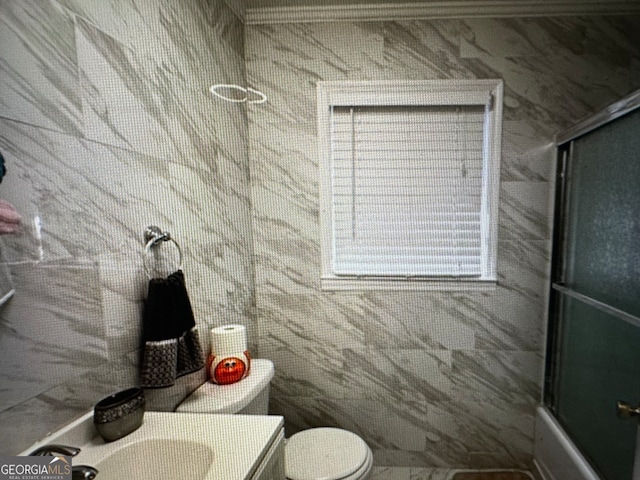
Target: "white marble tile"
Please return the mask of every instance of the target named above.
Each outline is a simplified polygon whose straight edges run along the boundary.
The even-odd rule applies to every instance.
[[[0,7],[0,74],[3,80],[0,84],[0,116],[75,135],[81,135],[82,106],[79,85],[73,17],[66,12],[53,0],[27,0],[23,1],[3,1]]]
[[[193,89],[205,92],[212,83],[242,83],[243,61],[243,44],[242,25],[222,1],[191,0],[182,2],[167,0],[152,2],[136,0],[115,0],[108,2],[61,0],[62,5],[142,57],[153,59],[165,70]],[[234,63],[234,68],[229,68],[230,63]]]
[[[384,22],[384,50],[385,66],[389,78],[404,79],[429,79],[474,78],[459,61],[460,37],[460,20],[445,20],[427,21],[420,20],[412,21]]]
[[[358,295],[346,293],[340,295],[330,295],[262,294],[259,299],[258,314],[259,319],[258,324],[260,339],[276,338],[292,346],[300,346],[304,344],[318,344],[337,349],[364,346],[365,338],[362,326],[366,321],[363,317]]]
[[[85,406],[89,404],[86,398],[82,398],[84,406],[79,408],[70,401],[52,398],[48,392],[21,403],[10,409],[0,412],[0,421],[3,426],[3,434],[0,440],[0,452],[4,455],[15,455],[28,448],[38,440],[44,438],[48,433],[59,429],[79,417],[89,409]],[[24,421],[30,418],[34,421]]]
[[[390,347],[391,348],[343,348],[345,382],[350,386],[350,397],[374,400],[390,406],[401,405],[405,408],[414,409],[418,412],[425,409],[429,403],[449,400],[454,393],[454,385],[451,378],[451,366],[452,352],[440,350],[413,350]]]
[[[252,196],[257,209],[261,209],[273,216],[278,221],[288,218],[290,222],[297,221],[317,221],[319,192],[318,169],[318,159],[315,153],[316,143],[314,135],[293,126],[289,133],[279,133],[283,128],[282,124],[279,129],[260,133],[260,140],[252,139],[251,159],[255,159],[255,166],[252,170]],[[286,212],[289,207],[293,212]],[[274,141],[273,137],[282,139]],[[306,223],[303,228],[309,228]],[[276,212],[275,206],[279,207]]]
[[[91,370],[85,374],[73,376],[40,394],[7,410],[0,412],[0,421],[6,434],[0,437],[0,453],[10,455],[14,455],[32,445],[35,441],[43,438],[51,432],[59,429],[86,413],[101,399],[115,392],[137,384],[136,372],[134,368],[136,355],[127,355],[111,361]],[[31,420],[25,423],[25,417]]]
[[[474,354],[477,348],[495,351],[496,359],[510,351],[517,356],[521,349],[540,349],[544,267],[536,262],[547,262],[542,245],[546,242],[548,158],[550,130],[520,112],[511,120],[504,178],[508,180],[503,223],[515,231],[503,237],[499,264],[500,286],[492,293],[452,295],[440,292],[368,292],[353,296],[328,295],[319,291],[319,250],[316,148],[314,140],[315,114],[314,82],[318,79],[354,78],[358,70],[333,70],[309,57],[316,51],[321,59],[330,58],[314,43],[320,29],[335,31],[319,24],[313,28],[305,26],[248,28],[247,42],[247,77],[273,88],[275,100],[262,110],[249,110],[256,259],[257,301],[260,330],[268,340],[260,345],[260,355],[273,356],[277,365],[272,401],[275,412],[286,413],[289,431],[327,424],[350,426],[373,445],[377,465],[424,466],[471,465],[481,446],[473,440],[473,432],[484,432],[482,422],[460,437],[457,423],[431,425],[430,415],[435,404],[446,404],[476,377],[474,368],[486,373],[487,363],[473,357],[456,371],[454,359]],[[447,78],[500,77],[499,73],[481,59],[466,63],[459,60],[459,20],[457,21],[384,23],[384,65],[376,65],[363,78]],[[495,449],[506,466],[517,464],[504,445],[495,440],[481,451]],[[518,258],[526,240],[540,238],[533,251],[540,253],[529,260]],[[524,364],[516,362],[512,370],[490,372],[498,386],[503,376],[516,378]],[[353,307],[347,318],[327,316],[331,302],[343,313],[348,298]],[[405,435],[386,424],[388,415],[405,428]],[[500,399],[500,393],[485,385],[486,398]],[[352,324],[364,335],[364,340],[347,334]],[[515,396],[532,384],[524,382],[511,390]],[[332,48],[336,67],[344,55]],[[508,430],[515,417],[510,415],[503,428]],[[309,40],[300,40],[301,32],[311,32]],[[422,434],[405,426],[405,422],[422,430]],[[273,317],[279,320],[263,324],[261,320]],[[301,45],[292,52],[293,38]],[[363,46],[353,49],[369,55]]]
[[[250,63],[251,67],[247,69],[247,84],[263,92],[269,98],[265,104],[248,105],[249,121],[259,125],[257,129],[252,130],[250,142],[254,142],[253,137],[262,138],[270,133],[270,128],[275,129],[276,134],[268,139],[283,144],[288,142],[280,140],[281,136],[289,134],[294,145],[300,144],[293,132],[303,129],[313,136],[315,129],[315,118],[310,118],[310,113],[316,111],[316,83],[323,78],[313,73],[306,72],[306,66],[292,67],[285,63],[274,69],[274,62],[265,58],[261,58]],[[345,79],[341,77],[334,80]]]
[[[73,257],[75,266],[100,260],[98,308],[110,311],[99,317],[105,331],[91,340],[100,344],[98,357],[112,358],[103,366],[1,413],[0,422],[23,443],[54,425],[46,418],[19,435],[17,418],[35,411],[64,423],[116,385],[133,383],[136,372],[134,320],[139,310],[141,231],[152,222],[174,233],[184,249],[188,289],[201,328],[236,322],[249,326],[251,347],[276,363],[272,408],[286,416],[288,433],[313,426],[334,425],[356,431],[373,447],[376,465],[403,466],[400,470],[380,469],[377,474],[442,480],[443,471],[426,472],[419,467],[520,467],[530,462],[533,431],[532,411],[540,390],[548,253],[552,137],[556,130],[638,86],[637,18],[492,19],[248,26],[243,40],[242,27],[222,2],[201,0],[148,2],[136,0],[87,1],[59,0],[64,9],[46,1],[35,7],[45,15],[29,17],[17,6],[0,21],[2,44],[16,49],[0,69],[9,72],[8,93],[0,103],[4,117],[73,134],[69,137],[3,120],[0,146],[11,168],[1,190],[27,219],[20,235],[3,240],[11,263]],[[490,293],[382,292],[330,294],[320,293],[315,86],[317,80],[460,78],[504,78],[506,90],[497,289]],[[216,102],[205,90],[213,82],[245,83],[243,56],[246,47],[247,83],[266,92],[270,101],[262,105],[240,106]],[[182,385],[156,402],[164,409],[189,387]],[[90,323],[79,322],[78,329],[95,333]],[[24,54],[28,60],[19,69],[15,60]],[[32,220],[42,218],[41,236]],[[77,54],[83,89],[78,88]],[[91,140],[73,140],[84,131]],[[16,80],[28,76],[27,89]],[[0,452],[12,449],[0,442]]]
[[[543,333],[546,326],[544,304],[540,301],[533,301],[513,290],[507,288],[499,287],[494,295],[481,296],[475,295],[462,298],[458,307],[449,313],[458,312],[468,317],[470,322],[474,322],[475,344],[475,349],[480,350],[515,351],[538,351],[544,347],[544,338]]]
[[[133,48],[141,47],[144,43],[153,43],[150,39],[150,35],[157,29],[160,22],[159,10],[156,2],[150,2],[146,0],[111,0],[107,1],[93,0],[55,0],[70,13],[74,14],[90,22],[99,29]]]
[[[507,120],[503,122],[501,171],[501,181],[550,181],[554,179],[557,152],[551,129],[545,129],[542,125],[526,120]]]
[[[287,24],[253,27],[247,30],[246,41],[252,45],[252,49],[247,49],[246,58],[249,62],[264,59],[279,66],[280,72],[288,76],[289,72],[299,72],[302,81],[309,79],[334,79],[347,78],[351,74],[368,75],[383,63],[383,37],[380,23],[374,22],[361,23],[355,22],[325,23]]]
[[[172,0],[163,0],[159,2],[160,28],[156,33],[158,44],[148,45],[143,50],[146,55],[157,59],[182,78],[195,89],[218,83],[232,83],[245,86],[244,71],[244,26],[222,0],[191,0],[184,2],[176,2]]]
[[[447,469],[427,468],[418,468],[412,467],[410,474],[410,480],[449,480],[455,472],[451,470]]]
[[[411,471],[411,467],[396,467],[374,466],[372,470],[369,478],[372,480],[410,480]]]
[[[108,360],[108,351],[102,314],[101,292],[97,266],[88,262],[83,265],[66,263],[13,265],[11,269],[16,290],[15,294],[0,312],[0,349],[3,358],[0,363],[1,393],[0,410],[4,410],[35,396],[69,379],[80,375]]]
[[[106,143],[142,153],[187,164],[199,158],[211,156],[213,140],[216,136],[216,127],[211,118],[215,99],[205,91],[207,87],[195,90],[161,64],[134,52],[81,19],[77,19],[76,31],[83,98],[84,134],[96,142]]]
[[[201,265],[196,262],[188,262],[185,267],[185,273],[187,284],[195,319],[203,328],[208,329],[227,324],[242,324],[249,328],[248,340],[254,351],[258,337],[255,331],[255,324],[254,293],[252,285],[243,283],[239,278],[238,274],[228,274],[235,264],[226,258],[213,267]],[[247,267],[238,264],[242,269]]]
[[[312,30],[307,33],[306,45],[311,46],[307,53],[310,57],[319,60],[318,71],[324,79],[328,79],[336,75],[336,70],[347,73],[347,78],[372,78],[384,63],[383,56],[384,40],[380,23],[372,22],[353,22],[345,23],[339,22],[316,25],[310,24]]]
[[[550,276],[551,240],[531,240],[520,238],[500,241],[498,247],[498,261],[497,265],[498,277],[498,282],[500,286],[524,296],[531,302],[542,306],[546,298],[549,286]]]
[[[551,233],[550,222],[550,185],[546,182],[502,182],[500,190],[499,223],[499,238],[501,242],[521,239],[536,240],[547,240]]]
[[[397,320],[384,320],[389,326],[374,332],[372,344],[380,346],[389,345],[388,338],[394,338],[393,342],[400,346],[422,346],[422,348],[441,348],[455,350],[491,349],[496,350],[535,350],[541,347],[542,340],[540,335],[543,322],[541,302],[531,300],[516,291],[499,285],[494,291],[485,293],[435,292],[423,294],[426,298],[406,308],[395,307],[392,311],[405,312],[415,309],[416,313],[411,316],[399,316]],[[420,314],[420,307],[425,308]],[[413,336],[413,342],[408,341]]]
[[[424,412],[419,413],[411,409],[406,409],[400,404],[395,409],[376,401],[345,399],[340,400],[326,399],[304,399],[303,422],[324,423],[329,426],[335,426],[349,430],[361,436],[374,451],[380,448],[414,452],[420,454],[425,451],[427,444],[427,431]],[[296,422],[295,416],[291,419]],[[304,423],[299,426],[304,428]]]
[[[459,468],[528,468],[533,442],[533,414],[524,413],[519,409],[514,409],[505,403],[495,401],[470,404],[455,401],[430,407],[428,422],[434,433],[430,437],[432,441],[430,448],[440,448],[442,442],[450,446],[448,453],[457,462],[449,464]],[[491,458],[495,463],[490,466],[486,465],[482,459]]]
[[[364,319],[362,327],[365,332],[367,345],[382,348],[417,348],[443,350],[470,349],[474,348],[475,342],[474,319],[461,314],[446,314],[458,303],[458,298],[448,293],[438,292],[364,292],[363,297]]]
[[[296,216],[292,214],[301,210],[300,206],[287,202],[287,198],[266,192],[262,193],[259,187],[254,189],[254,201],[263,199],[268,200],[260,205],[262,209],[271,205],[270,212],[262,216],[258,211],[254,211],[254,218],[255,262],[261,266],[256,271],[256,283],[261,286],[264,292],[270,294],[284,293],[295,294],[312,294],[320,290],[320,270],[321,254],[319,236],[313,236],[314,232],[318,232],[318,220],[307,215]]]
[[[34,383],[29,375],[8,396],[1,422],[7,431],[24,430],[15,439],[27,445],[92,406],[101,396],[137,382],[139,324],[146,283],[142,270],[143,230],[152,223],[175,234],[184,250],[187,285],[199,325],[204,329],[222,323],[243,323],[252,328],[255,320],[246,106],[216,102],[206,89],[214,80],[244,83],[242,26],[221,1],[157,2],[118,0],[103,2],[60,0],[63,9],[50,2],[11,4],[10,15],[5,17],[7,2],[3,2],[0,35],[24,60],[20,70],[10,54],[3,70],[26,79],[18,93],[31,103],[49,98],[33,108],[30,103],[1,116],[0,145],[10,171],[2,183],[2,197],[14,204],[26,220],[19,235],[3,237],[3,251],[13,268],[45,270],[61,276],[50,281],[53,298],[30,295],[32,302],[24,310],[6,305],[0,309],[3,326],[37,329],[39,325],[21,322],[23,317],[39,319],[49,313],[65,321],[52,330],[71,328],[74,345],[66,350],[75,358],[52,358],[60,352],[40,341],[39,333],[28,331],[20,341],[41,345],[43,350],[28,357],[34,366],[50,358],[51,378]],[[195,385],[188,379],[154,399],[156,408],[170,408]],[[18,419],[26,411],[34,419],[33,428],[24,429]],[[19,291],[11,304],[19,306],[25,292]],[[77,270],[84,272],[71,282],[66,275]],[[0,442],[0,450],[14,453],[12,446]],[[13,103],[13,92],[2,98]],[[58,378],[61,371],[72,377]]]
[[[331,346],[313,342],[307,342],[287,343],[288,337],[282,338],[273,338],[268,336],[260,338],[259,351],[259,356],[273,361],[275,368],[275,377],[271,384],[271,399],[276,406],[280,400],[292,401],[296,404],[303,403],[305,398],[349,399],[351,389],[345,378],[344,367],[345,362],[341,350]]]
[[[256,281],[270,293],[286,292],[299,294],[319,290],[320,249],[319,236],[319,212],[318,199],[319,195],[317,158],[315,152],[315,124],[311,126],[287,124],[261,126],[251,140],[252,175],[251,180],[253,218],[256,260],[262,266],[256,270]],[[260,119],[266,116],[266,112],[256,112]]]
[[[105,326],[105,336],[109,345],[109,356],[112,361],[140,348],[141,343],[141,324],[147,281],[142,263],[142,257],[138,251],[130,254],[112,255],[103,255],[99,257],[100,279],[100,287],[102,291],[102,309]]]
[[[640,86],[640,80],[628,76],[631,61],[638,58],[637,51],[632,53],[627,51],[625,64],[617,64],[613,58],[606,55],[596,55],[589,52],[583,56],[567,61],[559,58],[553,68],[562,73],[562,79],[559,90],[563,96],[565,105],[571,116],[566,123],[574,124],[576,118],[581,119],[592,114],[625,96]],[[570,97],[566,92],[572,92],[575,97]]]
[[[24,234],[8,241],[14,251],[8,258],[36,260],[76,257],[92,257],[106,252],[139,250],[139,238],[151,216],[158,220],[164,219],[170,203],[165,194],[168,183],[166,179],[166,167],[155,160],[141,155],[14,122],[2,121],[2,135],[5,154],[13,173],[5,178],[3,185],[10,189],[7,199],[14,203],[24,218]],[[48,169],[40,168],[45,158]],[[30,251],[19,252],[26,244]],[[35,222],[39,222],[39,228],[35,229]]]
[[[210,292],[225,292],[233,290],[232,286],[253,285],[251,218],[249,212],[248,182],[232,161],[226,158],[220,158],[215,167],[208,171],[201,167],[168,163],[170,183],[167,194],[173,201],[167,209],[167,215],[172,218],[171,233],[180,244],[183,251],[185,272],[198,269],[200,275],[206,275],[207,269],[217,276],[217,283],[208,286]],[[201,288],[208,287],[202,283]]]
[[[585,19],[457,20],[385,22],[350,42],[350,53],[321,38],[333,35],[336,41],[347,37],[328,24],[247,27],[247,78],[271,91],[273,100],[262,110],[249,110],[255,238],[258,318],[262,320],[264,311],[281,313],[283,321],[267,331],[269,352],[280,358],[277,368],[296,373],[297,345],[306,345],[314,368],[290,375],[282,373],[275,383],[274,407],[289,416],[288,425],[295,429],[324,424],[351,425],[373,444],[377,465],[484,466],[491,461],[505,467],[524,466],[530,457],[532,432],[531,415],[540,391],[545,307],[547,292],[551,209],[549,181],[553,179],[554,157],[553,136],[561,126],[590,111],[606,98],[613,100],[629,86],[630,76],[621,57],[614,61],[588,57]],[[318,292],[319,250],[314,82],[344,78],[504,78],[506,87],[498,259],[498,285],[493,292],[447,294],[440,292],[367,292],[353,298],[354,315],[338,323],[319,314],[307,314],[302,321],[288,319],[306,304],[317,305],[320,297],[343,306],[343,298]],[[377,436],[385,427],[383,415],[390,410],[422,428],[428,443],[422,444],[414,437]],[[463,412],[469,403],[480,402],[487,414],[475,409],[473,421],[466,415],[439,420],[438,398],[445,411]],[[344,404],[379,410],[365,421],[351,416]],[[343,333],[353,321],[364,335],[365,346],[349,346],[355,339]],[[379,47],[375,31],[383,37],[382,64],[374,49]],[[491,402],[510,407],[502,420]],[[296,295],[294,304],[278,296],[284,293]],[[317,347],[318,335],[330,348]],[[446,403],[453,396],[462,396],[459,402]],[[490,38],[494,31],[504,32],[499,38]]]
[[[640,15],[629,15],[627,16],[589,16],[581,18],[586,27],[585,40],[585,51],[591,55],[595,55],[617,65],[628,66],[630,62],[640,60],[640,51],[638,47],[640,40]],[[638,84],[637,77],[631,77],[636,79],[636,87]]]
[[[566,55],[579,55],[584,53],[587,28],[583,19],[574,17],[543,17],[541,18],[484,18],[464,19],[462,28],[460,56],[466,58],[487,56],[498,57],[523,57],[556,55],[562,53]]]
[[[282,194],[290,193],[292,199],[313,204],[318,201],[318,171],[319,159],[317,153],[317,126],[315,119],[301,123],[285,120],[267,110],[267,106],[263,111],[260,106],[254,106],[250,113],[252,131],[250,139],[250,146],[252,162],[252,185],[268,187]]]
[[[451,381],[453,385],[452,391],[455,398],[468,402],[476,402],[489,403],[493,401],[511,405],[513,408],[518,407],[524,412],[528,411],[528,407],[534,407],[539,403],[541,396],[541,375],[542,357],[540,352],[478,351],[453,351],[452,356]]]
[[[529,119],[558,131],[566,128],[585,116],[590,114],[629,93],[631,79],[628,75],[628,66],[624,67],[616,65],[601,57],[587,54],[583,55],[563,55],[561,51],[558,55],[523,57],[496,57],[487,55],[461,60],[476,77],[502,78],[505,84],[504,107],[504,120],[520,120]]]
[[[452,456],[446,449],[430,448],[423,452],[419,452],[391,449],[378,448],[374,450],[374,465],[402,466],[406,467],[422,469],[425,465],[432,466],[434,468],[445,467],[449,465],[458,465],[464,462],[459,459],[460,455]],[[458,453],[462,452],[459,449]]]

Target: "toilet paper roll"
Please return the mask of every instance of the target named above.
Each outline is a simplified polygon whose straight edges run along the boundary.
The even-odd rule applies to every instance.
[[[211,329],[211,353],[216,356],[223,356],[229,354],[233,354],[245,352],[247,348],[246,328],[242,325],[225,325]]]

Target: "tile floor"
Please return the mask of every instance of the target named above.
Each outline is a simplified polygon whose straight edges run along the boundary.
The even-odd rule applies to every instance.
[[[521,471],[506,471],[479,471],[455,472],[451,479],[452,480],[530,480],[531,477],[528,474]]]
[[[389,467],[379,466],[373,468],[371,475],[369,480],[452,480],[453,475],[462,471],[458,470],[431,468],[405,467]],[[527,472],[514,472],[514,479],[520,480],[522,477],[522,473],[533,480],[533,476]],[[503,475],[499,480],[506,480]],[[489,479],[492,477],[486,477]]]

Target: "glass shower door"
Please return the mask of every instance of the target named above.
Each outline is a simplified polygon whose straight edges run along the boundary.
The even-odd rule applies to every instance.
[[[560,222],[554,248],[554,275],[551,296],[551,314],[555,335],[551,356],[554,362],[546,398],[550,407],[569,435],[605,480],[630,480],[632,476],[638,423],[637,418],[620,418],[617,414],[617,401],[626,401],[636,408],[640,403],[640,110],[636,110],[560,147],[565,153],[562,173]]]

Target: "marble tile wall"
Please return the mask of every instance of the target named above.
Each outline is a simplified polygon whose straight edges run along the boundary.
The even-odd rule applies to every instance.
[[[486,19],[251,26],[245,29],[221,0],[0,0],[0,147],[10,171],[0,186],[0,197],[16,205],[25,221],[19,234],[0,237],[0,250],[11,271],[17,294],[0,309],[0,454],[11,454],[86,411],[99,397],[135,383],[141,307],[146,285],[142,264],[142,230],[153,222],[170,231],[183,247],[188,286],[198,322],[203,328],[229,322],[248,324],[252,350],[276,363],[272,412],[286,414],[288,433],[314,425],[337,425],[357,431],[373,447],[377,465],[412,467],[527,467],[531,458],[533,409],[540,395],[551,207],[549,200],[555,132],[640,86],[639,18],[582,18]],[[493,293],[376,292],[330,293],[320,291],[315,86],[320,79],[504,78],[506,90],[500,213],[499,284]],[[211,82],[242,83],[247,82],[269,94],[268,104],[245,107],[216,101],[206,93]],[[159,408],[168,406],[203,379],[197,374],[154,400]]]
[[[147,285],[142,262],[144,228],[153,223],[171,232],[183,249],[185,275],[195,315],[208,345],[207,327],[236,322],[254,327],[254,296],[246,107],[217,100],[207,93],[212,82],[245,84],[243,25],[221,0],[0,0],[0,148],[9,170],[0,187],[0,197],[14,204],[25,220],[19,234],[0,237],[0,251],[9,268],[17,291],[0,312],[0,454],[15,454],[54,429],[81,415],[103,396],[136,383],[141,313]],[[152,407],[166,408],[204,379],[201,373],[180,379],[176,387],[151,396]],[[176,266],[175,251],[166,243],[160,255]]]
[[[554,166],[553,135],[587,115],[640,87],[640,17],[566,17],[558,18],[470,19],[389,22],[296,24],[247,26],[245,42],[248,81],[268,94],[270,102],[249,112],[249,147],[256,269],[256,297],[260,356],[274,360],[276,368],[271,404],[273,413],[285,414],[288,434],[312,426],[329,425],[347,428],[361,435],[373,447],[376,465],[413,467],[528,468],[531,462],[535,405],[540,403],[551,226],[551,182]],[[449,78],[502,78],[505,83],[503,145],[499,215],[498,284],[494,292],[323,292],[320,288],[320,248],[315,83],[320,80],[439,79]]]

